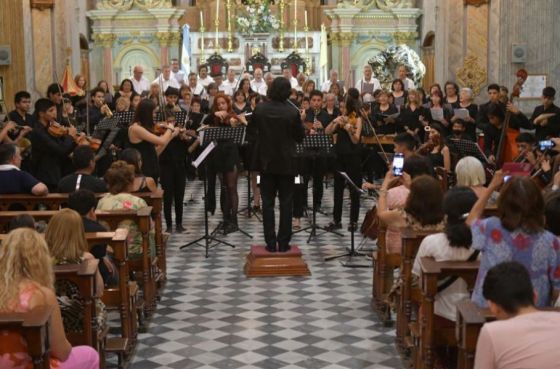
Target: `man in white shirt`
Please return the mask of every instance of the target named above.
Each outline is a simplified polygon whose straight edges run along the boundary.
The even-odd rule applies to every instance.
[[[255,92],[261,95],[266,95],[267,91],[267,87],[266,83],[263,79],[263,73],[262,69],[258,68],[256,68],[254,72],[254,78],[251,82],[251,89]]]
[[[212,75],[215,84],[218,89],[218,91],[222,92],[229,96],[233,96],[233,91],[231,87],[228,86],[230,85],[225,85],[223,82],[223,76],[220,72],[216,74]]]
[[[404,65],[400,65],[398,68],[398,78],[403,82],[405,91],[415,89],[415,85],[413,81],[409,78],[407,77],[408,73],[408,68]]]
[[[356,82],[355,88],[359,91],[362,96],[367,93],[373,95],[373,92],[381,88],[379,80],[373,77],[373,72],[372,67],[368,64],[366,64],[363,69],[363,78]]]
[[[283,77],[290,81],[291,87],[291,88],[295,89],[298,85],[298,83],[297,79],[292,76],[291,69],[289,68],[284,68],[282,71]]]
[[[188,86],[191,90],[192,95],[195,96],[202,96],[204,93],[204,89],[203,85],[198,82],[198,77],[196,73],[192,72],[188,75]]]
[[[181,69],[180,71],[180,67],[178,59],[175,58],[171,59],[171,67],[173,79],[174,77],[181,86],[185,82],[184,80],[185,74]]]
[[[134,91],[138,94],[140,95],[145,91],[149,91],[150,87],[150,82],[143,76],[144,70],[143,72],[143,67],[139,65],[138,65],[134,67],[133,72],[133,77],[131,78],[133,86]]]
[[[328,80],[322,84],[321,91],[324,92],[328,93],[329,92],[332,85],[336,83],[339,83],[338,78],[338,71],[334,69],[333,68],[330,72],[329,76],[329,80]]]
[[[208,69],[207,65],[202,65],[200,66],[199,67],[199,74],[198,81],[205,89],[211,83],[215,81],[208,74]]]
[[[307,81],[307,77],[304,73],[300,72],[296,77],[298,85],[294,88],[298,91],[304,92],[303,91],[303,86],[306,81]]]
[[[235,77],[235,72],[233,69],[229,68],[227,72],[227,77],[225,81],[224,80],[223,85],[229,87],[227,88],[231,89],[232,93],[238,88],[238,81]]]
[[[162,67],[162,73],[151,83],[156,83],[161,86],[160,87],[163,92],[165,92],[166,91],[168,87],[173,87],[178,89],[181,87],[180,86],[176,79],[171,76],[171,69],[169,65],[165,65],[163,66]]]

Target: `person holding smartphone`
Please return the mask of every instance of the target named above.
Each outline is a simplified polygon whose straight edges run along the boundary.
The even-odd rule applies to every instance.
[[[336,172],[334,178],[334,198],[333,221],[326,228],[332,230],[341,229],[341,225],[342,209],[345,178],[337,172],[346,172],[356,186],[361,187],[361,181],[360,140],[362,127],[362,121],[358,109],[358,101],[350,96],[344,102],[340,104],[340,108],[342,115],[336,118],[326,127],[325,132],[328,134],[337,134],[337,140],[335,145],[336,159]],[[355,230],[359,214],[360,194],[355,191],[350,191],[351,203],[349,231]]]

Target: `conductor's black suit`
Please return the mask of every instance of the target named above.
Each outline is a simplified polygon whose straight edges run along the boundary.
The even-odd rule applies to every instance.
[[[260,180],[263,214],[263,225],[267,251],[276,251],[277,244],[280,252],[288,251],[292,231],[291,226],[293,194],[294,190],[294,179],[296,172],[295,158],[296,152],[296,142],[302,142],[304,135],[304,128],[297,108],[285,101],[271,100],[257,105],[254,111],[252,119],[248,129],[256,138],[256,143],[253,157],[255,166],[261,174]],[[274,212],[275,198],[278,193],[280,208],[280,221],[278,235],[275,231],[275,219]]]

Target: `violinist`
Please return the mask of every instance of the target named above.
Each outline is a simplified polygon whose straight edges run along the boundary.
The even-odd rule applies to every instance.
[[[540,187],[544,188],[552,179],[552,168],[550,155],[547,149],[541,150],[537,143],[535,136],[527,132],[523,132],[518,135],[515,140],[519,155],[513,160],[516,162],[532,164],[531,175]]]
[[[417,151],[418,154],[426,156],[431,162],[433,167],[443,167],[447,172],[451,172],[451,159],[449,147],[445,144],[445,138],[446,128],[440,123],[434,122],[429,126],[428,133],[428,139]]]
[[[172,233],[172,216],[171,211],[172,205],[174,203],[176,232],[181,233],[185,231],[182,223],[183,215],[183,203],[186,181],[186,164],[187,150],[190,142],[184,133],[184,128],[183,132],[172,139],[164,149],[159,157],[161,184],[164,191],[163,200],[164,215],[167,228],[166,232]],[[179,96],[179,90],[170,86],[165,92],[166,103],[165,108],[168,123],[175,124],[175,114],[182,110],[177,103]]]
[[[239,151],[237,145],[230,141],[219,142],[212,154],[211,163],[211,173],[222,173],[222,188],[223,194],[222,209],[224,225],[224,233],[227,234],[238,230],[237,216],[239,197],[238,199],[237,185],[239,162]],[[231,101],[228,96],[222,93],[218,93],[215,97],[213,106],[211,112],[210,125],[216,127],[224,126],[237,127],[248,123],[243,115],[236,116],[232,108]]]
[[[112,116],[112,112],[108,106],[105,102],[105,93],[102,88],[97,87],[92,89],[90,93],[91,98],[87,112],[85,108],[81,113],[81,120],[82,124],[86,123],[89,115],[89,130],[88,134],[91,134],[94,130],[96,125],[105,117]]]
[[[14,99],[15,108],[13,111],[9,112],[6,118],[6,121],[11,121],[15,122],[19,126],[23,127],[25,126],[33,128],[34,124],[33,117],[29,112],[31,108],[31,95],[26,91],[20,91],[15,94]]]
[[[336,159],[336,172],[346,172],[351,180],[360,188],[362,183],[361,178],[360,141],[362,126],[362,119],[359,114],[358,107],[359,101],[349,96],[340,106],[342,115],[336,118],[329,124],[325,130],[327,134],[337,134],[337,140],[335,145]],[[333,220],[326,228],[330,230],[336,230],[342,227],[341,223],[343,199],[343,195],[345,186],[345,179],[339,174],[335,172],[334,179],[334,199]],[[355,191],[350,191],[351,205],[349,230],[356,229],[359,213],[360,195]]]
[[[63,87],[57,83],[53,83],[48,86],[46,95],[49,100],[55,104],[57,112],[55,119],[59,123],[63,121]]]
[[[77,144],[79,137],[75,127],[68,127],[62,131],[68,134],[56,137],[56,121],[57,112],[55,103],[48,99],[40,98],[35,104],[36,124],[31,133],[30,137],[32,145],[32,171],[36,178],[46,184],[50,192],[55,192],[58,183],[62,177],[62,169],[69,160],[69,156]]]
[[[129,126],[128,131],[129,146],[138,150],[141,155],[143,164],[142,169],[143,174],[154,179],[157,183],[160,174],[158,157],[172,139],[178,135],[180,131],[178,127],[171,126],[166,123],[160,123],[165,130],[163,134],[159,136],[154,133],[154,116],[155,104],[150,99],[144,99],[139,104],[135,112],[133,123]]]
[[[26,171],[30,171],[30,160],[29,155],[31,151],[30,148],[30,141],[26,137],[31,132],[34,125],[34,117],[29,113],[31,106],[31,95],[26,91],[20,91],[15,94],[14,102],[15,104],[15,110],[9,112],[4,122],[14,122],[14,124],[5,124],[0,135],[0,143],[14,143],[20,147],[21,152],[20,152],[23,159],[21,166]]]
[[[530,120],[534,126],[536,131],[535,135],[537,140],[544,140],[551,137],[556,137],[560,136],[560,108],[554,104],[556,90],[552,87],[545,87],[542,92],[542,98],[541,96],[542,105],[536,106],[530,119]]]

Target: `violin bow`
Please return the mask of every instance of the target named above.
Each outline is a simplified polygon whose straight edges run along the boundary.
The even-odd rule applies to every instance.
[[[360,109],[361,116],[364,117],[368,125],[372,131],[378,145],[382,152],[385,159],[386,164],[389,165],[389,160],[386,152],[383,147],[383,146],[380,141],[375,129],[373,125],[365,111],[362,106]]]

